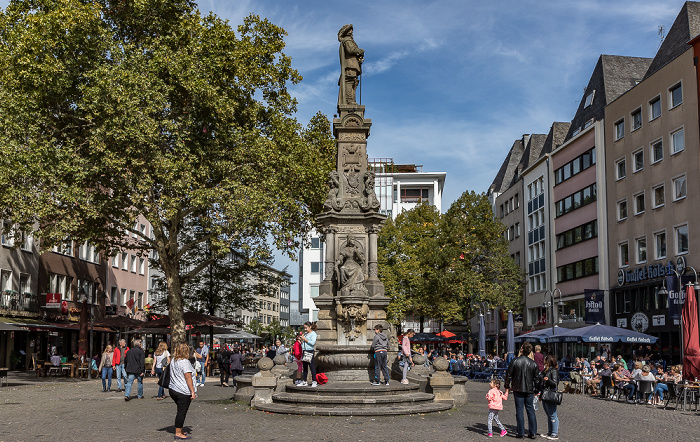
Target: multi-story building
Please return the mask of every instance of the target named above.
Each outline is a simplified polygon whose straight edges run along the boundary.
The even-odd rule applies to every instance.
[[[446,172],[422,172],[422,166],[413,165],[395,164],[392,158],[369,159],[369,167],[375,174],[375,191],[380,203],[380,212],[395,219],[398,214],[405,210],[409,210],[419,204],[426,203],[433,205],[441,211],[442,195],[446,176]],[[310,243],[300,251],[299,262],[299,277],[298,310],[292,309],[292,318],[297,310],[305,320],[317,321],[318,310],[313,302],[313,298],[319,296],[319,286],[324,277],[324,244],[322,236],[315,229],[311,234]]]
[[[252,281],[251,285],[265,284],[265,286],[260,294],[255,294],[255,301],[247,308],[238,309],[235,313],[235,319],[244,325],[250,324],[256,318],[264,327],[276,321],[282,323],[282,319],[288,322],[289,318],[285,312],[283,315],[283,306],[287,311],[289,303],[289,290],[291,278],[290,274],[283,270],[278,270],[268,266],[263,266],[262,274],[256,277],[257,281]]]
[[[551,153],[550,183],[551,187],[554,235],[549,247],[554,258],[551,262],[553,273],[552,295],[543,300],[555,306],[542,314],[546,317],[554,313],[554,317],[547,321],[551,326],[552,320],[561,326],[574,328],[586,325],[586,320],[593,323],[606,320],[604,315],[586,317],[586,297],[599,303],[608,287],[607,223],[598,220],[608,220],[608,209],[606,203],[605,154],[607,145],[604,140],[605,106],[617,98],[642,79],[651,60],[643,58],[601,55],[593,71],[563,144]],[[588,350],[568,343],[565,353],[582,354]]]
[[[289,327],[290,323],[291,281],[291,275],[285,272],[282,276],[282,280],[280,284],[280,309],[279,313],[280,319],[279,319],[281,327]]]
[[[658,294],[671,270],[683,271],[687,265],[700,269],[700,234],[700,221],[692,215],[700,200],[700,181],[695,176],[700,166],[697,59],[700,54],[700,2],[686,2],[680,11],[661,46],[638,83],[609,104],[605,110],[606,169],[608,225],[609,233],[606,244],[610,256],[608,277],[612,325],[634,329],[659,337],[659,348],[677,349],[680,345],[678,309],[668,307],[678,299],[678,285],[670,289],[673,297]]]

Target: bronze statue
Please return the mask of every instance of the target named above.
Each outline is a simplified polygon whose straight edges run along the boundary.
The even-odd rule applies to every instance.
[[[338,39],[340,43],[339,54],[340,54],[341,74],[339,81],[339,95],[338,104],[357,104],[356,99],[356,89],[359,83],[359,77],[362,73],[361,66],[364,59],[364,50],[358,47],[353,38],[353,27],[351,23],[343,26],[338,33]]]

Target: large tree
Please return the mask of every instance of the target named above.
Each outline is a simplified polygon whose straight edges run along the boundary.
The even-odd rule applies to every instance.
[[[213,15],[202,16],[190,0],[13,0],[0,15],[0,170],[0,215],[41,238],[44,248],[73,237],[92,242],[108,255],[121,249],[154,250],[166,278],[173,341],[185,340],[181,287],[230,250],[231,241],[237,241],[252,252],[268,253],[266,239],[271,237],[278,248],[291,251],[298,247],[294,239],[310,229],[314,215],[322,206],[326,175],[333,166],[334,147],[327,118],[319,114],[304,128],[293,118],[296,104],[285,86],[302,80],[283,51],[285,31],[266,20],[250,15],[235,32],[228,23]],[[185,269],[180,260],[203,243],[208,243],[212,252]],[[152,224],[152,235],[145,235],[133,226],[140,213]]]

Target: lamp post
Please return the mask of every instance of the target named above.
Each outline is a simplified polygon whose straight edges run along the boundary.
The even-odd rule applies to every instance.
[[[560,289],[556,288],[552,290],[547,289],[544,294],[544,298],[542,306],[544,308],[551,307],[552,334],[553,337],[555,330],[554,313],[554,293],[559,291],[559,300],[557,304],[560,308],[564,306],[562,299],[562,293]],[[550,301],[546,301],[548,294],[550,298]]]
[[[683,341],[683,318],[681,313],[679,324],[680,338],[680,362],[682,365],[684,356]],[[693,285],[695,291],[700,290],[700,285],[698,282],[698,275],[696,270],[691,266],[687,266],[686,269],[692,269],[695,275],[695,282]],[[668,291],[666,287],[666,281],[664,277],[662,288],[659,288],[658,295],[663,296],[668,296]],[[672,272],[677,277],[679,282],[679,286],[678,291],[682,290],[681,279],[681,274],[673,268],[668,268],[668,270]],[[686,285],[690,286],[692,284],[690,282]],[[680,298],[680,292],[679,294],[679,300]]]
[[[480,332],[482,327],[483,321],[484,311],[488,314],[491,310],[489,305],[488,302],[484,301],[477,301],[472,303],[473,306],[479,309],[479,314],[480,320],[479,322]],[[484,343],[484,351],[486,347],[485,341]],[[485,328],[484,331],[484,339],[485,340]]]

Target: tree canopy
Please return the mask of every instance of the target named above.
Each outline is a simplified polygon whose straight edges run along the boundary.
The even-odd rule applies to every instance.
[[[192,1],[182,0],[44,0],[12,1],[0,15],[0,169],[0,215],[39,237],[44,248],[72,238],[90,241],[108,255],[123,249],[155,252],[166,279],[173,340],[182,341],[185,336],[180,288],[218,258],[229,253],[234,241],[249,255],[268,256],[270,237],[280,250],[295,251],[297,238],[311,228],[314,215],[322,208],[327,174],[332,169],[335,150],[327,117],[317,113],[305,128],[295,120],[296,103],[287,90],[287,84],[301,82],[301,77],[291,66],[291,59],[283,53],[285,30],[252,14],[235,30],[214,14],[202,16]],[[185,269],[180,261],[206,241],[212,253],[194,257]],[[152,224],[152,235],[145,235],[133,226],[139,213]]]
[[[466,192],[454,202],[443,216],[432,206],[425,204],[399,214],[394,222],[388,221],[379,235],[379,270],[387,295],[392,298],[388,308],[389,318],[397,324],[408,315],[433,318],[446,322],[470,319],[472,306],[475,302],[486,302],[491,306],[520,311],[524,278],[522,272],[509,255],[507,242],[503,236],[504,226],[494,218],[487,196],[473,192]]]

